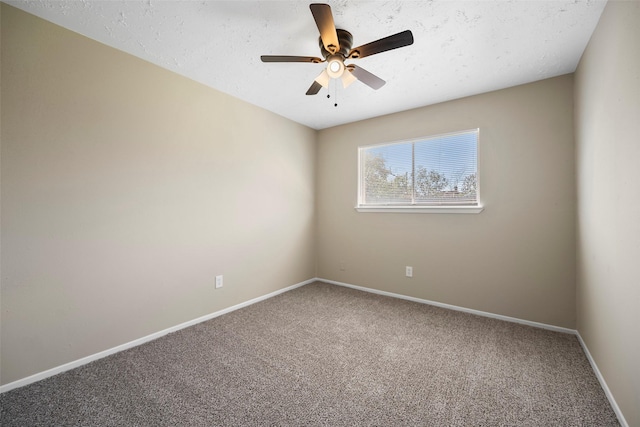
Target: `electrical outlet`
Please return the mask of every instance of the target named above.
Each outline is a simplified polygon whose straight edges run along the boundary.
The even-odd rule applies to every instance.
[[[344,262],[340,262],[339,265],[339,270],[342,271],[346,271],[346,263]]]
[[[217,275],[215,279],[215,289],[223,287],[223,275]]]
[[[410,266],[406,266],[406,272],[405,270],[406,277],[413,277],[413,268]]]

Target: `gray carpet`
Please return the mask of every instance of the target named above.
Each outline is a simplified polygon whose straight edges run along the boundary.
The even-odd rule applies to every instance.
[[[50,378],[0,395],[1,426],[214,426],[313,425],[344,426],[614,426],[619,424],[575,336],[548,331],[321,283],[314,283]]]

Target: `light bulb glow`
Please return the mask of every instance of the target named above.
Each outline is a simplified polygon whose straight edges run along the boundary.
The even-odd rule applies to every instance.
[[[335,79],[339,78],[343,75],[345,68],[343,61],[343,59],[336,55],[328,59],[327,72],[330,77]]]

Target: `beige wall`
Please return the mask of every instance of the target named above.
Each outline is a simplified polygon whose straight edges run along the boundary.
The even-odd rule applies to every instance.
[[[1,383],[5,384],[311,278],[315,277],[315,132],[307,128],[2,4],[2,143],[1,152],[2,194]],[[224,274],[225,287],[214,291],[214,275]]]
[[[552,79],[320,131],[318,147],[318,277],[509,316],[571,328],[575,327],[575,198],[572,114],[573,106],[572,75]],[[485,210],[479,214],[425,214],[359,213],[355,211],[357,188],[357,146],[470,129],[480,127],[480,153],[479,160],[481,195]],[[404,277],[405,266],[413,266],[413,278]],[[341,271],[339,263],[345,263],[346,271]]]
[[[578,250],[577,327],[630,426],[640,426],[640,298],[640,176],[639,172],[640,146],[640,1],[627,2],[609,1],[577,69],[575,94],[576,114],[575,118],[578,206]]]

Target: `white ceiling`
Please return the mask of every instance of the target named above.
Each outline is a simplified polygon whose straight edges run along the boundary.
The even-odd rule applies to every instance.
[[[413,32],[415,42],[411,46],[352,61],[388,82],[377,92],[358,81],[346,89],[333,83],[328,92],[324,88],[317,96],[306,96],[305,92],[322,69],[324,64],[290,63],[261,63],[260,54],[320,56],[317,28],[309,9],[309,2],[291,1],[200,1],[116,0],[104,1],[2,0],[30,13],[315,129],[319,129],[526,83],[573,72],[605,6],[606,0],[367,1],[330,1],[336,27],[351,31],[355,47],[407,29]]]

